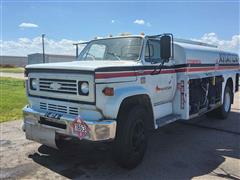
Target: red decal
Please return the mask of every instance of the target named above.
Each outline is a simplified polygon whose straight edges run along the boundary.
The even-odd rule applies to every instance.
[[[159,73],[162,74],[170,74],[174,73],[189,72],[198,72],[207,71],[224,70],[238,70],[239,68],[239,66],[231,66],[223,67],[219,66],[215,66],[213,67],[191,67],[181,68],[171,69],[163,70]],[[132,72],[115,72],[107,73],[103,72],[99,73],[96,73],[95,78],[98,79],[116,78],[127,77],[138,76],[149,75],[154,71],[152,70],[144,70],[144,71],[140,73]]]
[[[120,72],[104,73],[97,73],[95,76],[96,79],[102,79],[113,78],[128,77],[136,76],[149,75],[154,71],[152,70],[147,70],[143,72],[139,74],[138,74],[135,72]],[[159,73],[161,74],[165,74],[176,73],[176,71],[174,70],[163,70]]]
[[[177,84],[177,88],[180,92],[181,90],[182,85],[181,82],[178,82]]]
[[[78,136],[79,139],[82,139],[83,138],[89,133],[90,129],[87,125],[80,117],[79,115],[72,123],[71,125],[72,133]]]
[[[180,93],[181,93],[180,98],[181,105],[181,109],[184,109],[185,100],[184,97],[184,82],[185,81],[181,80],[181,84]]]
[[[135,72],[121,73],[117,72],[115,73],[102,73],[96,74],[96,79],[112,78],[123,77],[127,77],[136,76],[136,73]]]
[[[201,60],[195,59],[188,59],[187,62],[189,64],[201,64]]]

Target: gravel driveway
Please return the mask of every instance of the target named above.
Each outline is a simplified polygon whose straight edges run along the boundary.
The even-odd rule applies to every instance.
[[[240,96],[240,92],[235,98],[235,102],[230,117],[226,120],[209,119],[204,116],[185,122],[176,122],[155,131],[151,134],[147,152],[143,161],[136,169],[130,171],[122,169],[115,164],[111,156],[111,146],[107,144],[91,144],[83,142],[81,143],[73,142],[68,145],[68,150],[63,152],[53,149],[25,139],[24,134],[20,128],[21,121],[14,121],[1,123],[1,136],[0,140],[1,146],[0,153],[0,166],[1,170],[0,175],[0,179],[38,179],[103,179],[167,179],[235,179],[240,179],[240,106],[239,102]]]

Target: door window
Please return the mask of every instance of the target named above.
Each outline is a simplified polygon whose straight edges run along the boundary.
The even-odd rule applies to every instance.
[[[155,63],[159,63],[161,62],[160,53],[160,41],[158,40],[148,40],[147,43],[145,51],[145,61],[148,62]]]

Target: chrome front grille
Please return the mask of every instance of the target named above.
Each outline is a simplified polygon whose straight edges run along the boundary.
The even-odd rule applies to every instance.
[[[39,91],[51,92],[56,93],[70,94],[77,95],[78,93],[77,86],[77,82],[76,80],[72,80],[56,79],[52,79],[40,78],[39,81]]]
[[[78,109],[77,107],[71,107],[60,105],[58,105],[50,103],[46,103],[40,102],[40,109],[48,111],[55,112],[63,114],[79,115],[77,114],[79,114]]]
[[[66,100],[66,102],[74,102],[94,104],[95,100],[95,94],[94,96],[95,91],[94,78],[93,74],[88,74],[80,73],[80,72],[76,74],[71,72],[71,70],[66,71],[70,73],[66,73],[62,70],[58,69],[59,73],[56,73],[56,70],[49,70],[46,72],[42,69],[41,72],[33,72],[28,74],[28,92],[29,96],[41,98],[45,98],[55,100],[59,100],[63,101]],[[89,94],[87,95],[83,95],[77,91],[79,91],[79,82],[88,82],[89,84]],[[36,79],[36,84],[34,84],[36,90],[31,89],[30,86],[31,79]],[[42,100],[41,100],[41,102],[46,102]]]

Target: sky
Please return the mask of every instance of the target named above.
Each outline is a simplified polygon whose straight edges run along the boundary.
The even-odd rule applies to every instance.
[[[218,45],[221,49],[233,51],[239,53],[240,37],[239,28],[239,18],[240,1],[154,1],[134,1],[130,2],[124,1],[64,1],[49,1],[43,0],[39,1],[25,1],[1,0],[1,29],[0,46],[2,55],[16,55],[25,56],[32,53],[41,52],[41,34],[46,34],[46,53],[55,54],[65,54],[74,55],[75,50],[71,43],[91,40],[96,37],[108,37],[110,34],[114,36],[124,32],[129,32],[133,34],[139,34],[143,32],[148,35],[159,34],[167,32],[173,33],[174,37],[196,40],[213,44]]]

